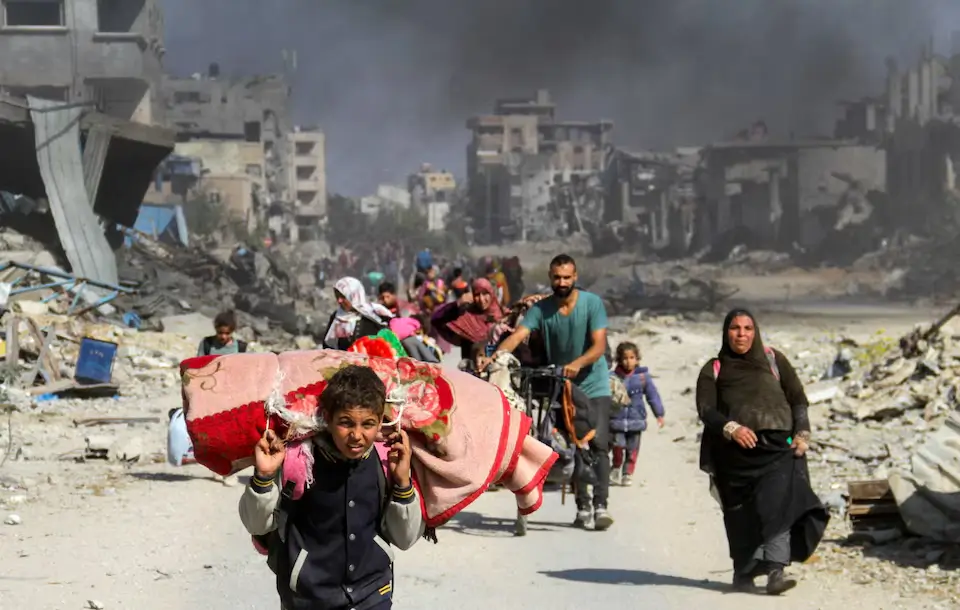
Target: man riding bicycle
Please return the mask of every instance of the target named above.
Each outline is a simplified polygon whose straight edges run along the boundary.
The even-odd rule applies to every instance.
[[[572,381],[589,399],[596,418],[595,434],[584,455],[577,451],[576,484],[577,513],[575,526],[605,530],[614,523],[608,509],[608,495],[610,470],[609,447],[609,419],[611,404],[609,376],[604,360],[607,343],[607,316],[602,300],[595,294],[576,288],[577,274],[575,260],[567,254],[560,254],[550,262],[550,280],[553,294],[533,305],[523,318],[518,329],[500,344],[498,352],[512,353],[532,332],[538,331],[542,338],[549,363],[563,368],[564,377]],[[594,481],[592,503],[588,486],[579,482],[583,477],[584,469],[590,469]]]

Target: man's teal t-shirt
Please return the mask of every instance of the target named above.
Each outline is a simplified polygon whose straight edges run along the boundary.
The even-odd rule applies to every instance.
[[[597,330],[607,328],[608,322],[604,305],[600,296],[579,289],[576,303],[570,314],[565,316],[560,313],[557,299],[552,296],[542,300],[533,305],[523,318],[521,325],[532,331],[540,331],[543,337],[549,363],[558,366],[565,366],[584,354],[592,344],[591,334]],[[574,381],[590,398],[610,396],[609,375],[604,358],[582,369]]]

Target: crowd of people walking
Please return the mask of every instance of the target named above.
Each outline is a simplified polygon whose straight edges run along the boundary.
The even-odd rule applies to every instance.
[[[593,429],[575,439],[577,448],[574,481],[577,527],[603,531],[615,524],[609,504],[609,485],[632,485],[650,412],[659,427],[665,426],[665,408],[650,367],[641,363],[641,349],[636,343],[622,342],[612,351],[608,346],[608,320],[602,298],[579,287],[576,260],[564,254],[553,258],[549,268],[550,292],[525,296],[522,270],[517,259],[436,260],[428,249],[409,257],[411,265],[403,263],[403,248],[382,248],[372,270],[367,262],[362,277],[342,275],[332,284],[337,305],[322,337],[322,348],[345,350],[360,339],[391,329],[410,357],[439,363],[444,353],[458,352],[463,368],[479,371],[504,353],[529,366],[556,365],[572,386],[573,401],[590,413]],[[791,562],[809,559],[822,538],[829,516],[810,486],[806,455],[811,434],[804,388],[785,354],[764,345],[754,315],[738,308],[724,319],[719,353],[704,364],[697,381],[696,406],[704,426],[699,466],[708,475],[711,493],[721,506],[734,572],[734,590],[780,595],[797,584],[784,571]],[[257,449],[258,474],[246,499],[248,512],[258,514],[255,531],[277,501],[271,486],[277,467],[272,458],[271,439],[265,439]],[[216,322],[216,334],[199,347],[202,353],[232,353],[246,348],[231,337],[236,322],[226,316]],[[395,513],[405,510],[410,499],[408,466],[403,465],[394,488]],[[382,389],[374,388],[368,420],[382,419]],[[416,532],[388,532],[409,547]],[[361,266],[347,251],[338,266],[357,269]],[[344,455],[353,450],[349,434],[337,447]],[[765,591],[755,586],[755,578],[766,576]],[[372,435],[355,448],[369,451]],[[408,449],[398,445],[397,455],[408,460]],[[281,588],[281,594],[293,599],[291,591]]]

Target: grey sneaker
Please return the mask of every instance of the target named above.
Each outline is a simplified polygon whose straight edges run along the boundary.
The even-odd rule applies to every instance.
[[[613,470],[610,475],[610,484],[616,486],[621,485],[622,479],[622,472],[619,470]]]
[[[578,510],[573,526],[583,529],[590,529],[594,528],[594,519],[593,512],[589,509],[582,510]]]
[[[624,475],[622,478],[622,486],[628,487],[632,485],[633,481],[633,480],[632,476],[628,475]]]
[[[613,518],[605,507],[597,507],[594,512],[594,518],[595,524],[594,529],[601,531],[605,530],[612,526],[614,522]]]

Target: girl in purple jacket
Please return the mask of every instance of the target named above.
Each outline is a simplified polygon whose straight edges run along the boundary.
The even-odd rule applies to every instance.
[[[631,485],[637,461],[642,432],[647,429],[647,404],[651,408],[661,429],[664,424],[664,410],[661,399],[647,367],[639,366],[640,352],[636,344],[629,342],[622,342],[616,347],[616,359],[617,365],[614,372],[623,382],[631,402],[618,412],[611,415],[610,426],[614,441],[611,484],[627,486]]]

